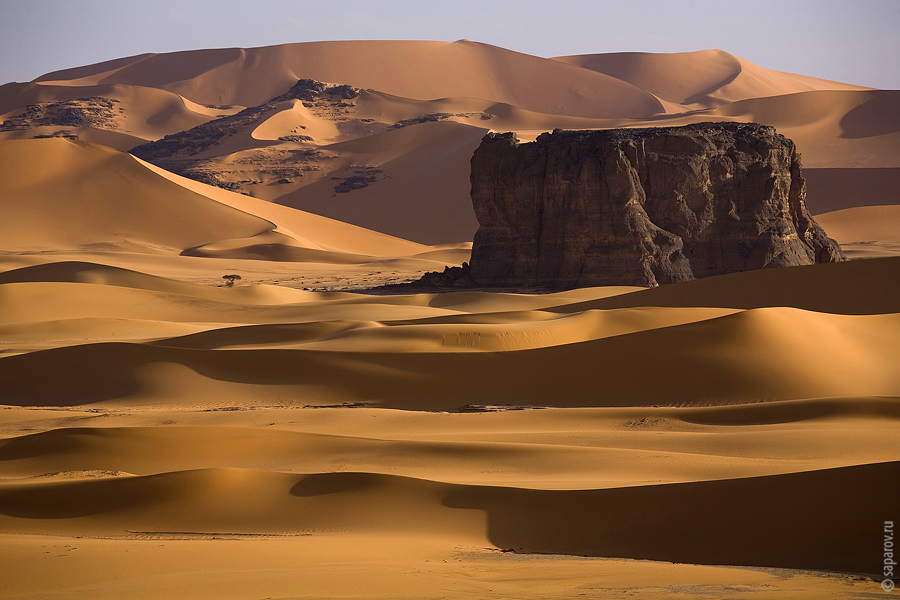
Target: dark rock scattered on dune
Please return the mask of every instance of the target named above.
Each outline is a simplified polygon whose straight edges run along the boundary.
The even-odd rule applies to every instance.
[[[480,226],[475,236],[471,262],[471,279],[476,287],[563,288],[609,285],[651,286],[740,271],[846,260],[839,247],[813,220],[805,205],[806,185],[801,172],[800,157],[793,142],[766,125],[738,123],[701,123],[678,127],[584,131],[557,131],[540,135],[533,143],[519,143],[514,133],[489,133],[471,158],[471,197]]]
[[[347,193],[351,191],[368,187],[368,185],[379,180],[379,176],[383,175],[383,170],[370,166],[352,166],[348,169],[351,174],[343,177],[332,177],[332,180],[339,181],[334,187],[334,193]]]
[[[423,123],[445,121],[452,119],[453,117],[466,118],[472,118],[477,117],[481,120],[490,120],[495,116],[485,112],[473,112],[453,113],[439,112],[437,113],[430,113],[411,118],[405,119],[398,121],[389,127],[391,129],[399,129],[410,126]]]
[[[274,113],[281,103],[294,99],[307,103],[319,103],[326,104],[333,108],[339,108],[344,104],[342,100],[355,97],[359,92],[347,85],[329,86],[321,82],[309,79],[301,79],[283,94],[274,97],[262,104],[244,109],[237,113],[212,120],[187,130],[166,136],[162,139],[137,146],[129,150],[131,154],[165,168],[177,167],[169,170],[177,171],[178,164],[171,161],[188,159],[207,150],[227,137],[249,128],[264,117]],[[313,139],[308,136],[297,136],[297,141],[309,141]]]
[[[85,97],[30,105],[0,123],[0,131],[23,131],[42,126],[60,126],[76,128],[118,129],[115,118],[124,111],[114,105],[120,102],[116,99],[100,96]],[[46,134],[40,137],[66,137]]]
[[[245,187],[266,182],[280,185],[292,183],[303,175],[303,171],[321,170],[319,162],[332,159],[316,149],[313,136],[301,134],[288,134],[277,138],[282,142],[296,143],[299,147],[274,150],[260,148],[244,154],[237,165],[227,163],[223,164],[216,160],[215,147],[229,137],[253,129],[257,124],[283,108],[282,103],[292,100],[300,100],[311,112],[337,119],[344,119],[353,105],[345,102],[358,96],[359,90],[348,85],[331,85],[311,79],[300,79],[285,92],[259,105],[242,110],[232,115],[222,116],[192,128],[131,148],[130,153],[144,160],[175,173],[207,184],[238,192],[246,193]],[[250,171],[263,176],[263,180],[240,178],[246,164]],[[209,156],[203,155],[213,148]]]

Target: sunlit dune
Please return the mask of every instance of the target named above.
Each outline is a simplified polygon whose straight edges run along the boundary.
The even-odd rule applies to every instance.
[[[763,68],[721,50],[705,50],[696,52],[663,54],[630,52],[559,57],[554,60],[600,72],[633,84],[652,93],[669,102],[695,108],[709,108],[744,99],[780,95],[813,90],[861,90],[866,88]]]

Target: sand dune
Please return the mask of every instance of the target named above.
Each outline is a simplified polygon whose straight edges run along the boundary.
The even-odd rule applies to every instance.
[[[892,333],[898,324],[895,316],[831,317],[783,309],[766,309],[709,321],[549,348],[489,353],[342,352],[299,349],[198,350],[116,343],[100,343],[40,351],[4,358],[0,378],[13,404],[70,405],[93,401],[134,403],[191,402],[214,406],[236,393],[255,403],[299,402],[305,404],[373,402],[380,406],[422,410],[457,410],[467,404],[514,404],[562,406],[729,403],[830,396],[900,394],[900,382],[892,359],[900,350]],[[35,375],[46,370],[55,364],[61,380],[35,382]],[[783,328],[800,320],[807,331],[799,335]],[[642,364],[655,364],[653,378],[647,379]],[[550,368],[560,380],[549,380],[544,373]],[[414,385],[419,394],[409,397],[409,385]],[[381,307],[381,315],[400,312]],[[667,349],[683,348],[676,356]],[[482,382],[473,390],[470,380]],[[595,367],[599,356],[604,368]],[[797,356],[816,357],[798,361]]]
[[[94,425],[20,435],[0,442],[0,517],[5,531],[151,539],[206,539],[215,535],[240,539],[239,534],[313,536],[324,542],[360,534],[371,541],[400,536],[531,551],[645,558],[683,562],[794,567],[870,573],[881,557],[865,548],[870,532],[862,520],[897,503],[893,438],[900,419],[896,399],[849,398],[771,403],[728,407],[548,410],[455,415],[359,409],[348,411],[234,411],[216,412],[128,411],[85,414]],[[121,427],[128,422],[153,421],[163,416],[197,424],[187,427]],[[806,517],[832,524],[828,531],[815,536],[804,536]],[[29,418],[28,412],[4,411],[6,428]],[[262,414],[275,422],[254,426]],[[737,531],[744,543],[728,544]],[[759,498],[779,498],[776,506]]]
[[[845,209],[823,214],[816,217],[840,243],[845,254],[851,258],[870,258],[893,257],[900,255],[900,206],[890,205],[886,206],[865,206]]]
[[[307,418],[297,430],[255,428],[250,413],[244,412],[240,422],[172,427],[119,427],[109,416],[86,427],[66,427],[0,441],[0,480],[30,483],[65,477],[89,477],[91,473],[128,473],[142,475],[207,468],[265,469],[286,472],[330,472],[338,463],[344,470],[407,476],[460,484],[517,486],[538,489],[568,489],[609,488],[648,483],[669,483],[776,474],[891,460],[895,457],[890,441],[900,420],[897,401],[889,399],[846,398],[793,401],[711,408],[578,409],[574,410],[460,415],[450,424],[436,416],[414,419],[398,431],[380,427],[376,438],[367,426],[355,427],[350,419],[319,432],[312,428]],[[370,424],[379,410],[356,408]],[[862,427],[868,432],[865,441],[857,438]]]
[[[803,155],[803,164],[807,167],[859,167],[872,168],[897,167],[898,148],[900,148],[900,111],[896,110],[900,91],[813,91],[774,97],[740,101],[711,111],[710,115],[718,114],[734,120],[754,121],[775,126],[780,132],[794,140]]]
[[[617,552],[633,557],[663,559],[675,558],[676,562],[776,565],[866,572],[878,560],[879,549],[871,550],[870,536],[880,532],[880,526],[867,526],[867,514],[890,511],[900,494],[895,482],[886,489],[878,482],[887,479],[896,482],[897,462],[840,469],[769,477],[756,481],[749,479],[608,490],[600,492],[574,492],[465,489],[452,492],[444,501],[452,507],[483,509],[487,504],[489,537],[499,547],[606,555]],[[837,524],[835,528],[809,535],[805,519]],[[760,498],[779,498],[776,510]],[[740,544],[732,544],[735,536],[742,540]],[[522,523],[534,524],[523,531]]]
[[[51,134],[60,130],[72,133],[86,141],[100,143],[124,151],[146,141],[191,128],[222,114],[228,114],[234,110],[220,110],[201,105],[173,93],[152,87],[114,84],[81,86],[63,85],[45,85],[33,83],[11,83],[0,87],[0,122],[22,115],[22,109],[29,105],[39,105],[45,109],[55,104],[77,99],[100,98],[113,100],[113,108],[101,112],[102,120],[87,113],[80,115],[87,124],[79,127],[52,123],[34,131],[27,127],[19,131],[0,131],[0,138],[13,139],[28,139],[38,133]]]
[[[379,297],[280,291],[258,303],[241,288],[203,291],[198,286],[172,285],[162,292],[159,281],[108,270],[107,281],[123,278],[133,285],[147,284],[152,290],[85,283],[15,282],[32,278],[33,269],[9,276],[11,282],[0,286],[8,330],[16,333],[15,325],[46,321],[111,318],[208,324],[203,331],[168,340],[162,335],[150,346],[99,338],[92,343],[47,349],[8,343],[0,374],[14,404],[76,404],[91,400],[131,404],[179,400],[215,405],[234,393],[256,403],[327,404],[345,402],[374,402],[387,407],[454,411],[466,404],[523,404],[560,406],[725,403],[836,396],[900,394],[900,384],[892,358],[900,351],[892,333],[897,326],[893,270],[897,259],[870,261],[743,273],[611,296],[599,288],[600,297],[586,301],[583,290],[574,301],[565,294],[524,301],[511,315],[505,297],[482,294],[439,297],[432,295]],[[47,369],[56,364],[62,379],[35,382],[34,374]],[[68,268],[58,279],[87,279]],[[53,297],[64,292],[68,302],[60,308]],[[533,316],[522,316],[523,310],[538,310]],[[646,365],[653,365],[651,378],[646,377]],[[410,397],[410,384],[419,392]]]
[[[0,273],[0,283],[78,283],[136,289],[145,291],[186,296],[213,301],[260,305],[302,302],[318,295],[300,290],[270,286],[239,287],[232,289],[226,289],[188,283],[112,266],[81,262],[63,262],[32,266]],[[111,290],[103,288],[104,292]],[[32,304],[31,309],[37,308]]]
[[[695,52],[673,53],[668,54],[629,52],[558,57],[554,60],[603,73],[633,84],[670,102],[694,108],[709,108],[745,99],[780,95],[813,90],[861,90],[867,88],[762,68],[746,60],[734,56],[722,50],[704,50]]]
[[[5,250],[0,255],[0,270],[58,262],[88,262],[211,285],[222,284],[222,274],[239,274],[246,281],[269,284],[291,282],[297,288],[351,285],[361,287],[412,280],[425,271],[442,269],[447,262],[458,264],[469,258],[466,243],[444,247],[426,246],[188,180],[108,148],[77,141],[52,139],[44,140],[0,141],[1,172],[0,203],[7,218],[0,225]],[[46,281],[70,281],[45,271]]]
[[[563,310],[607,309],[643,306],[708,306],[749,309],[774,306],[799,308],[811,311],[862,315],[900,312],[895,290],[896,272],[900,265],[896,257],[870,261],[841,263],[772,270],[762,270],[695,280],[674,285],[638,291],[634,293],[575,304]],[[854,293],[865,288],[866,293]]]
[[[173,531],[198,532],[267,533],[321,531],[416,533],[475,541],[483,536],[486,513],[488,539],[494,546],[530,551],[673,560],[677,562],[807,568],[874,573],[881,549],[870,550],[870,537],[880,529],[868,525],[868,514],[890,511],[899,497],[896,461],[841,469],[744,479],[600,490],[550,491],[451,485],[409,478],[352,472],[302,475],[232,469],[215,469],[71,482],[0,485],[0,501],[5,531],[34,531],[36,518],[53,523],[53,532],[98,533]],[[809,536],[805,518],[832,524],[828,530]],[[780,498],[776,511],[747,492]],[[729,543],[736,534],[744,541],[740,544]]]
[[[369,232],[360,228],[293,211],[185,180],[153,168],[147,168],[134,158],[103,147],[65,140],[4,141],[0,146],[4,169],[0,193],[7,218],[3,232],[7,249],[40,250],[83,247],[98,244],[127,248],[138,247],[149,253],[170,253],[205,247],[204,256],[216,256],[228,250],[231,256],[270,259],[268,254],[281,247],[324,251],[314,255],[318,262],[328,262],[328,252],[373,255],[423,253],[428,247]],[[256,209],[285,223],[284,227],[253,214]],[[181,216],[184,225],[176,229],[167,226],[173,214]],[[281,254],[279,260],[311,260],[307,255],[294,256]],[[71,187],[58,185],[61,180],[71,182]]]
[[[829,232],[841,245],[865,242],[871,239],[880,240],[888,242],[900,242],[900,206],[896,205],[888,206],[869,206],[853,208],[831,212],[817,216],[817,220],[829,228]]]
[[[598,73],[480,43],[461,40],[453,43],[405,41],[317,42],[246,49],[205,50],[141,56],[47,74],[34,81],[41,83],[64,81],[79,85],[114,83],[157,87],[171,91],[203,104],[237,104],[251,107],[281,93],[301,77],[377,90],[402,97],[427,100],[452,96],[477,98],[509,103],[540,112],[594,117],[641,116],[659,112],[662,108],[652,95],[623,81]],[[405,67],[400,71],[391,66],[402,63]],[[530,82],[541,80],[543,85],[535,87]]]
[[[251,236],[274,227],[271,223],[186,191],[143,168],[132,158],[105,148],[66,140],[29,140],[25,141],[6,141],[1,144],[3,174],[0,192],[6,217],[1,225],[6,249],[37,250],[72,248],[99,243],[140,246],[150,252],[172,252],[214,240],[214,236],[240,237]],[[178,229],[168,227],[173,214],[191,214]]]

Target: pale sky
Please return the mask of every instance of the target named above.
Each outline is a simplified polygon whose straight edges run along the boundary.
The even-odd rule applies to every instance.
[[[420,39],[450,41],[465,38],[539,56],[631,51],[674,52],[719,48],[767,68],[885,89],[900,89],[900,0],[614,0],[455,0],[251,0],[0,0],[0,82],[29,81],[44,73],[142,53],[223,47],[251,47],[292,42],[358,39]]]

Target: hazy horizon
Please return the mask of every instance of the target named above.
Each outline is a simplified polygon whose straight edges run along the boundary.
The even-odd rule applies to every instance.
[[[106,0],[36,0],[26,3],[0,3],[0,83],[31,80],[49,72],[138,54],[227,47],[250,47],[298,42],[358,39],[423,39],[450,41],[464,38],[542,57],[609,52],[682,52],[719,48],[766,68],[884,89],[900,89],[900,3],[884,0],[814,2],[805,0],[786,3],[770,0],[758,0],[739,4],[691,1],[673,10],[671,2],[650,1],[629,3],[562,1],[549,10],[540,3],[499,0],[479,3],[467,0],[438,8],[404,0],[387,3],[349,0],[338,5],[280,0],[261,0],[253,3],[204,0],[150,3]]]

